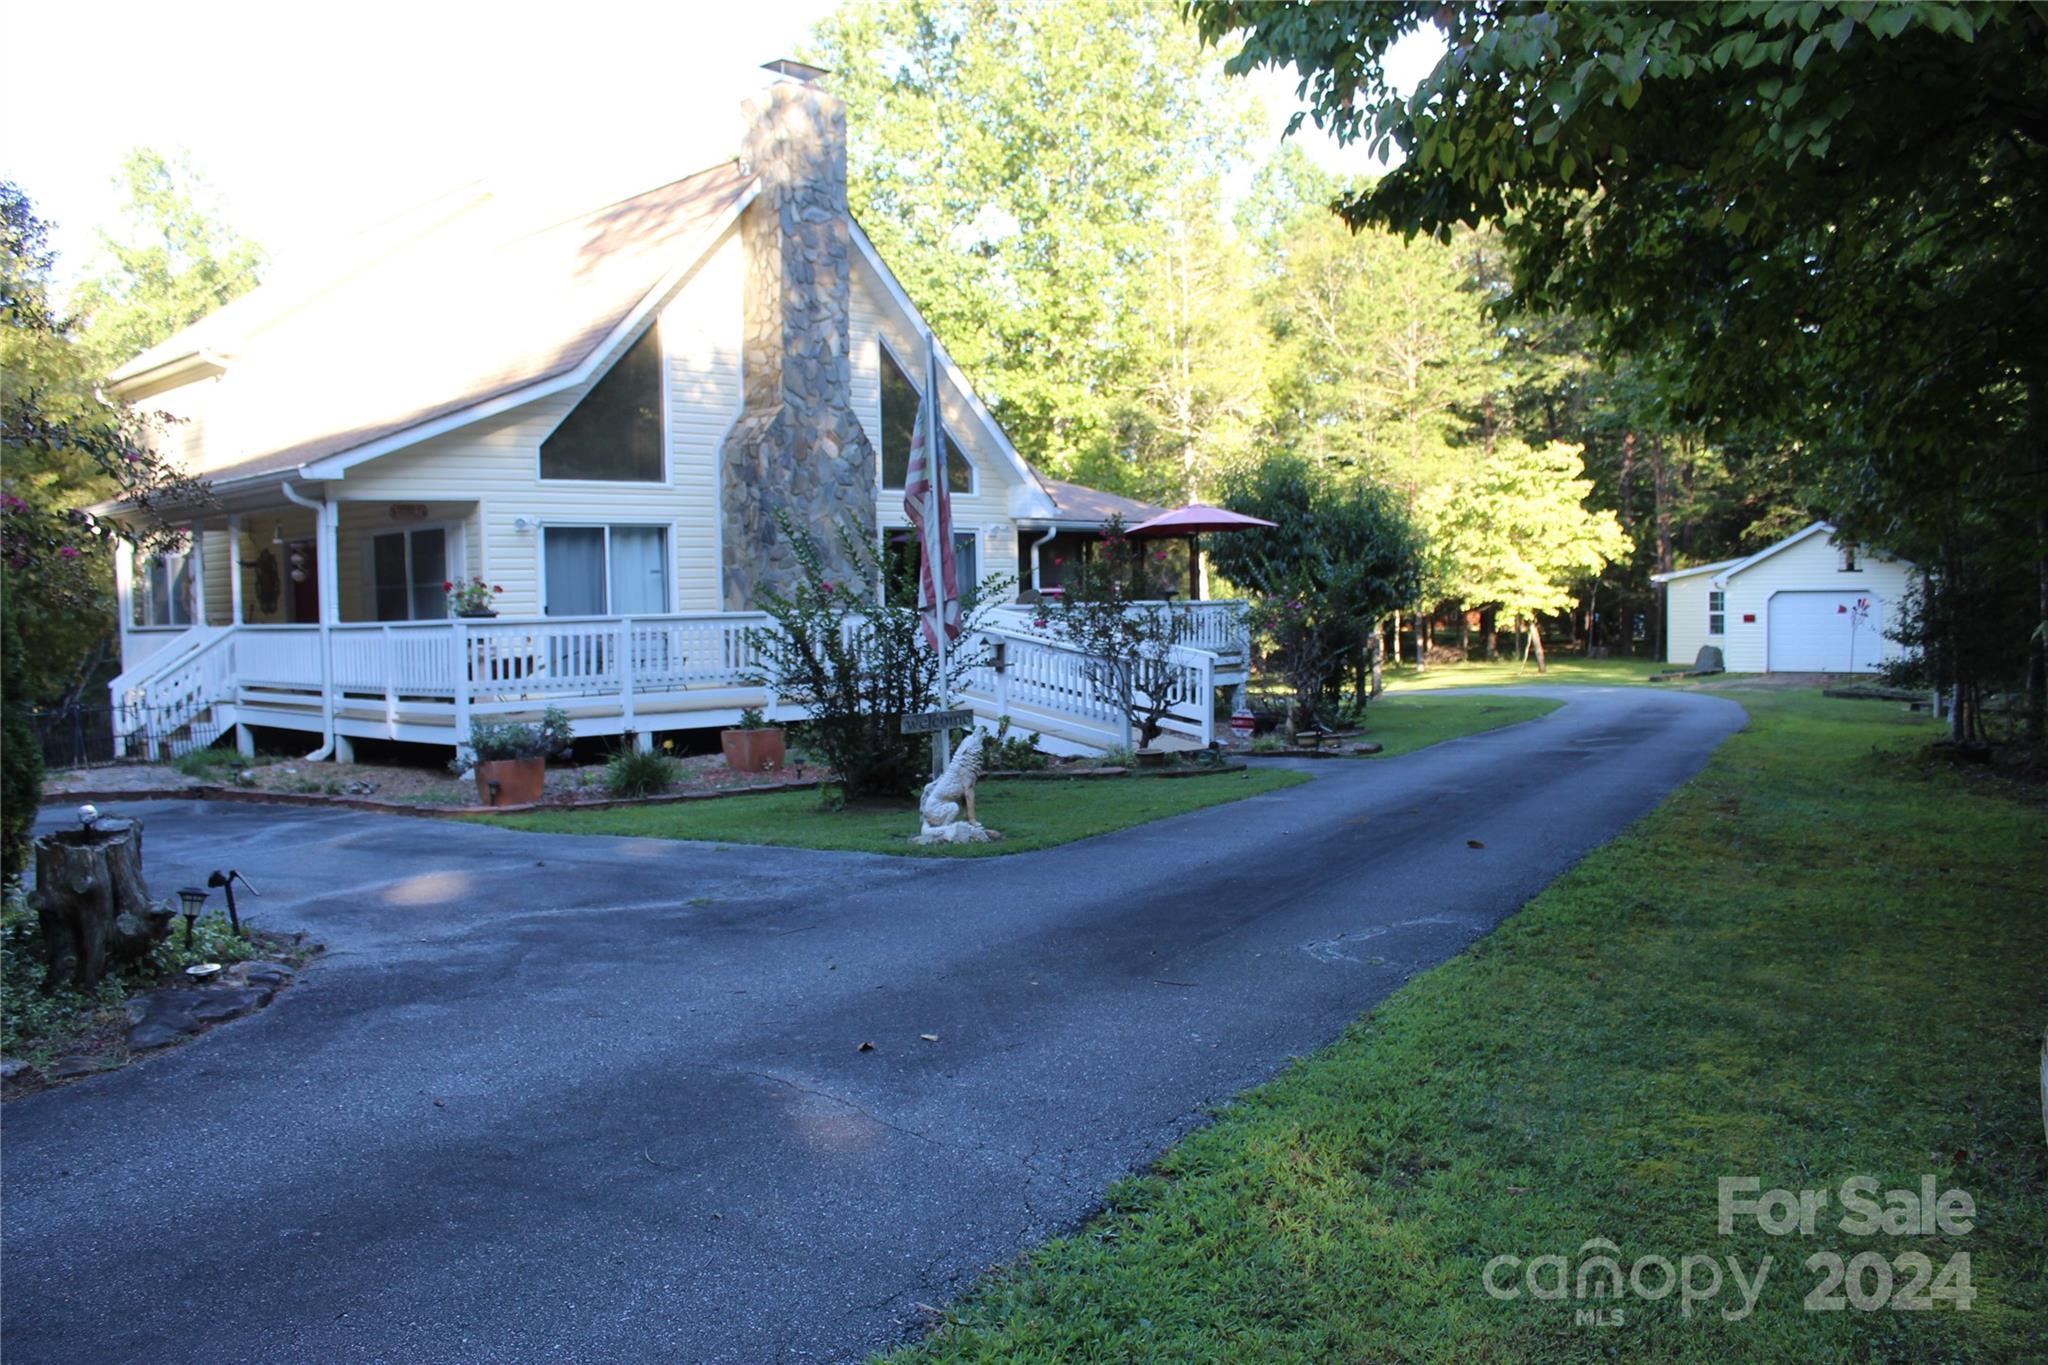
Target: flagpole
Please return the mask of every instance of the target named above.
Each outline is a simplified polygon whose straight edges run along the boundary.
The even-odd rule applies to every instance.
[[[933,331],[926,329],[925,442],[928,489],[926,496],[926,543],[920,548],[924,564],[928,566],[934,586],[934,604],[937,621],[936,638],[938,710],[950,710],[950,697],[947,682],[947,638],[945,602],[946,583],[943,568],[945,546],[938,543],[939,537],[949,533],[940,516],[940,499],[949,473],[941,440],[938,383],[937,343]],[[949,732],[943,728],[933,733],[933,764],[936,777],[950,760]]]

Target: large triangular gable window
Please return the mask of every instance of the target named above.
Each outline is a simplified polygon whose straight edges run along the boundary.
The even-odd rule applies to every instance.
[[[882,486],[888,490],[902,490],[906,480],[913,429],[916,421],[919,398],[918,390],[885,345],[880,348],[881,364]],[[956,493],[972,493],[972,472],[970,464],[949,432],[944,432],[949,491]]]
[[[540,475],[543,479],[616,481],[657,483],[664,479],[661,383],[662,360],[657,327],[650,326],[540,445]]]

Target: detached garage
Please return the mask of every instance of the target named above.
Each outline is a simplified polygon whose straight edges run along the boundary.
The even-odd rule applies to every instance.
[[[1729,672],[1871,673],[1901,648],[1887,637],[1916,569],[1911,564],[1838,541],[1831,524],[1818,522],[1752,556],[1652,576],[1665,592],[1667,662],[1690,665],[1704,644],[1721,648]]]

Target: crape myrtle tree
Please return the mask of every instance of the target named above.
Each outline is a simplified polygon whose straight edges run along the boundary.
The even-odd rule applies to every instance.
[[[1136,735],[1139,747],[1149,747],[1158,739],[1176,702],[1177,665],[1173,652],[1192,635],[1192,613],[1163,600],[1165,551],[1129,537],[1120,516],[1112,516],[1100,537],[1096,553],[1074,569],[1056,603],[1044,609],[1036,622],[1073,646],[1085,659],[1082,672],[1097,695],[1111,699]],[[1209,698],[1198,698],[1195,704],[1208,706]]]
[[[2048,11],[2035,4],[1736,0],[1691,4],[1321,4],[1196,0],[1188,8],[1203,37],[1229,51],[1229,70],[1293,67],[1306,119],[1401,163],[1383,178],[1345,193],[1338,207],[1347,222],[1444,237],[1460,225],[1499,228],[1512,283],[1504,309],[1582,316],[1606,355],[1658,355],[1678,421],[1779,431],[1799,440],[1804,474],[1845,533],[1992,589],[2026,574],[2034,626],[2000,645],[1991,671],[2026,680],[2036,737],[2048,714],[2048,344],[2048,48]],[[1395,40],[1427,23],[1442,28],[1448,53],[1412,94],[1388,85],[1384,58]]]
[[[1209,556],[1220,575],[1265,600],[1257,616],[1271,657],[1287,674],[1300,721],[1313,721],[1335,700],[1348,662],[1357,675],[1356,702],[1362,708],[1368,696],[1367,651],[1380,620],[1417,599],[1425,568],[1423,542],[1396,494],[1353,473],[1320,465],[1298,455],[1278,455],[1231,472],[1223,483],[1225,506],[1276,523],[1276,527],[1210,537]]]

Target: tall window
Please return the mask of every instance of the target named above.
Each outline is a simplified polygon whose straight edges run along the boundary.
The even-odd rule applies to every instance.
[[[372,538],[372,584],[375,619],[382,621],[430,620],[444,618],[448,613],[445,582],[455,576],[450,572],[447,531],[440,526],[378,534]]]
[[[1839,547],[1840,561],[1840,570],[1844,572],[1854,572],[1858,571],[1857,549],[1854,545],[1845,543]]]
[[[190,560],[186,554],[177,553],[155,557],[137,564],[131,592],[132,625],[138,628],[188,626],[193,624],[192,608],[193,590]]]
[[[884,530],[884,557],[885,591],[888,602],[893,605],[915,605],[918,598],[918,576],[919,554],[914,528],[897,527]],[[973,531],[955,531],[954,536],[957,582],[962,596],[972,593],[979,584],[978,537]]]
[[[919,404],[919,390],[885,346],[879,347],[881,360],[882,485],[885,490],[900,491],[906,482],[911,442]],[[956,493],[972,492],[972,468],[950,433],[942,430],[949,491]]]
[[[1725,591],[1709,590],[1708,595],[1708,634],[1713,637],[1725,634]]]
[[[669,611],[667,529],[659,526],[600,525],[596,526],[548,526],[543,529],[544,613],[551,616],[662,614]]]
[[[650,326],[542,443],[540,450],[540,476],[544,479],[662,482],[664,475],[661,387],[661,350],[657,326]]]

